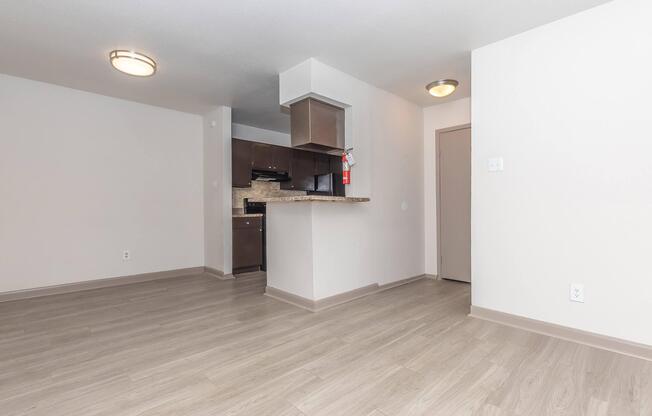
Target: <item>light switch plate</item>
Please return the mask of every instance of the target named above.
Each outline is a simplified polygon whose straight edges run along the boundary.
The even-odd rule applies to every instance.
[[[503,158],[501,157],[496,157],[492,158],[489,158],[488,163],[488,171],[491,172],[499,172],[504,170],[504,165]]]

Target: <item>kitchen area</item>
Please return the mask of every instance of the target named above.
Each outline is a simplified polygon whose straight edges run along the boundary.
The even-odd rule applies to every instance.
[[[344,150],[344,109],[313,99],[308,98],[291,106],[292,147],[269,144],[236,138],[232,138],[232,191],[233,275],[267,270],[266,208],[269,201],[281,198],[320,197],[329,198],[345,196],[342,156]]]
[[[420,232],[418,182],[405,179],[417,176],[421,166],[413,161],[422,156],[417,141],[422,139],[420,113],[410,109],[373,88],[337,70],[311,58],[279,74],[279,104],[290,116],[289,134],[269,138],[264,134],[245,134],[243,129],[234,129],[228,137],[229,173],[231,220],[228,238],[231,243],[232,271],[236,279],[246,273],[265,273],[265,296],[314,312],[423,278],[421,250],[414,244],[414,236]],[[389,164],[399,167],[399,172],[388,174]]]

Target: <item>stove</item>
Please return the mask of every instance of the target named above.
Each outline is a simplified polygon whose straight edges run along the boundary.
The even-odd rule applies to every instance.
[[[262,202],[249,202],[246,197],[244,200],[244,214],[263,214],[262,221],[262,239],[263,243],[262,252],[263,264],[262,262],[261,270],[266,271],[266,207],[266,203]]]

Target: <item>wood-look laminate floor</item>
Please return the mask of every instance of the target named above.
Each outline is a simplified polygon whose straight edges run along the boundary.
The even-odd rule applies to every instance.
[[[469,303],[469,285],[426,279],[314,314],[263,296],[264,276],[254,275],[226,283],[205,275],[171,279],[0,304],[0,415],[64,416],[193,415],[344,415],[348,416],[449,415],[652,415],[652,363],[466,317]]]

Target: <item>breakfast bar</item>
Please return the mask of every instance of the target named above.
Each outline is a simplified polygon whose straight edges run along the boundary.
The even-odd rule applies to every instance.
[[[342,197],[315,195],[253,199],[254,202],[265,202],[267,206],[267,282],[266,295],[314,311],[329,306],[331,300],[344,293],[348,296],[362,295],[366,291],[371,290],[373,285],[359,287],[355,280],[348,278],[349,274],[359,272],[346,267],[346,260],[358,250],[359,241],[351,231],[356,229],[355,223],[366,216],[370,199],[365,197]]]

